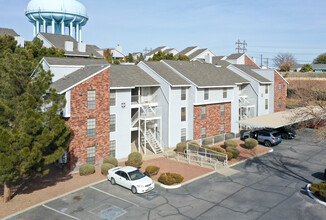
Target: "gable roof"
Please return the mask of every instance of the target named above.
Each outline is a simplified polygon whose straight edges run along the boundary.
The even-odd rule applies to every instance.
[[[114,88],[124,87],[131,88],[145,86],[160,86],[160,84],[155,80],[139,67],[134,65],[111,65],[110,70],[110,86]]]
[[[56,89],[59,94],[63,93],[67,90],[81,83],[86,80],[93,75],[101,72],[108,68],[111,65],[92,65],[90,66],[85,66],[85,67],[71,73],[59,79],[52,84],[51,87]]]
[[[196,46],[191,46],[193,47],[188,47],[178,53],[177,55],[181,55],[179,54],[185,55],[192,50],[198,47]]]
[[[230,59],[231,60],[240,58],[243,54],[244,56],[244,53],[234,53],[236,54],[232,54],[227,57],[227,59]]]
[[[257,69],[261,69],[257,67],[252,65],[235,64],[231,64],[242,71],[246,73],[257,80],[258,81],[262,83],[271,83],[271,81],[262,76],[254,71],[252,70]]]
[[[168,54],[169,53],[173,50],[174,50],[174,48],[171,48],[164,50],[164,53]]]
[[[188,56],[190,60],[194,58],[202,53],[207,50],[207,48],[205,49],[199,49],[195,51]]]
[[[158,47],[146,54],[145,56],[149,56],[153,55],[159,51],[166,47],[167,46],[161,46],[159,47]]]
[[[221,67],[217,67],[213,64],[201,63],[197,61],[178,61],[164,60],[164,62],[176,70],[181,74],[194,83],[198,87],[214,87],[233,86],[238,83],[249,83],[247,80],[230,70],[226,68]]]
[[[78,58],[60,57],[44,57],[43,59],[50,65],[60,65],[75,66],[94,65],[98,65],[100,64],[106,65],[110,64],[104,59],[100,59],[84,58]]]
[[[92,56],[96,58],[103,58],[103,57],[99,52],[98,54],[97,50],[101,49],[95,45],[86,45],[86,52],[80,52],[78,49],[78,42],[72,37],[68,35],[53,34],[47,33],[40,33],[42,32],[38,33],[41,35],[50,43],[56,48],[65,50],[65,43],[66,41],[70,41],[73,42],[73,51],[66,51],[66,54],[64,55],[71,56]]]
[[[153,70],[164,79],[172,86],[190,86],[190,83],[188,82],[176,73],[170,68],[168,66],[161,62],[155,61],[151,61],[147,62],[144,62],[145,64]]]
[[[214,56],[213,59],[218,60],[222,60],[222,58],[226,57],[224,56]]]
[[[13,29],[5,28],[0,28],[0,36],[2,36],[7,35],[16,37],[19,36]]]
[[[216,59],[214,56],[212,59],[212,64],[217,65],[222,67],[226,67],[230,65],[232,64],[225,60]]]

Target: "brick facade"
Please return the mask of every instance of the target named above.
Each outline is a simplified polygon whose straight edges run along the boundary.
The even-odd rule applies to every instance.
[[[287,84],[285,80],[275,71],[274,72],[274,112],[285,111],[286,109],[286,104],[287,88]],[[281,84],[281,94],[279,91],[279,84]],[[281,109],[279,106],[279,99],[281,99]]]
[[[68,152],[68,162],[71,170],[75,169],[82,164],[86,163],[87,155],[87,147],[95,147],[95,164],[100,164],[105,156],[109,156],[110,130],[110,77],[109,68],[84,82],[71,89],[71,117],[66,122],[71,129],[72,133],[72,137]],[[88,109],[87,102],[88,104],[87,95],[87,90],[96,90],[96,109]],[[87,119],[94,118],[96,119],[96,135],[93,137],[87,137]]]
[[[225,124],[225,133],[230,132],[231,130],[231,104],[230,102],[228,103],[224,103],[194,106],[194,127],[193,132],[194,130],[193,136],[194,140],[201,139],[201,133],[202,127],[206,127],[206,137],[215,136],[213,135],[220,134],[220,124]],[[206,106],[206,119],[202,120],[202,106]],[[224,104],[225,105],[224,110],[224,116],[222,119],[220,112],[220,106]]]
[[[245,63],[244,61],[245,65],[253,65],[259,67],[255,62],[253,62],[245,53],[244,57],[245,55]]]

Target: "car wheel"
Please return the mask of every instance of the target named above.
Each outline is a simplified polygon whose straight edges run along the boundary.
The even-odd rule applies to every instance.
[[[267,147],[271,147],[272,146],[270,141],[265,141],[265,146]]]
[[[289,135],[288,134],[284,134],[284,139],[289,139]]]
[[[137,190],[135,186],[132,186],[131,189],[132,193],[135,194],[137,193]]]
[[[111,184],[114,185],[116,184],[116,182],[114,178],[111,178]]]

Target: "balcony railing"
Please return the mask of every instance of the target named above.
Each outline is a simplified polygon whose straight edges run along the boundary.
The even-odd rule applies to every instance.
[[[131,99],[131,103],[134,104],[141,104],[152,103],[157,102],[157,95],[155,94],[146,96],[138,95],[132,95]]]

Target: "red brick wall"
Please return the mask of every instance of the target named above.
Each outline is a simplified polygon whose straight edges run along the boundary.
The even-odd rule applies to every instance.
[[[73,132],[68,154],[68,158],[70,169],[74,169],[84,163],[86,163],[87,153],[87,147],[96,147],[95,151],[96,153],[95,160],[97,165],[101,163],[103,158],[109,155],[110,131],[110,77],[109,68],[75,87],[71,89],[71,116],[66,122]],[[96,90],[96,109],[88,109],[87,104],[87,90]],[[96,135],[93,137],[87,137],[87,118],[96,118]]]
[[[274,112],[285,111],[286,109],[286,104],[287,88],[287,84],[285,80],[275,71],[274,72]],[[279,86],[280,82],[282,86],[282,90],[280,94],[279,92]],[[281,97],[282,103],[281,108],[279,108],[279,100]]]
[[[253,65],[259,67],[255,62],[253,62],[245,53],[245,65]]]
[[[206,137],[214,136],[215,135],[220,133],[220,124],[225,124],[225,133],[230,132],[231,130],[231,103],[219,103],[221,104],[214,104],[206,105],[194,106],[194,132],[193,136],[194,140],[201,139],[201,131],[202,127],[206,127]],[[223,104],[225,105],[225,111],[224,116],[222,119],[220,116],[220,106]],[[202,106],[206,106],[206,120],[202,120]]]

